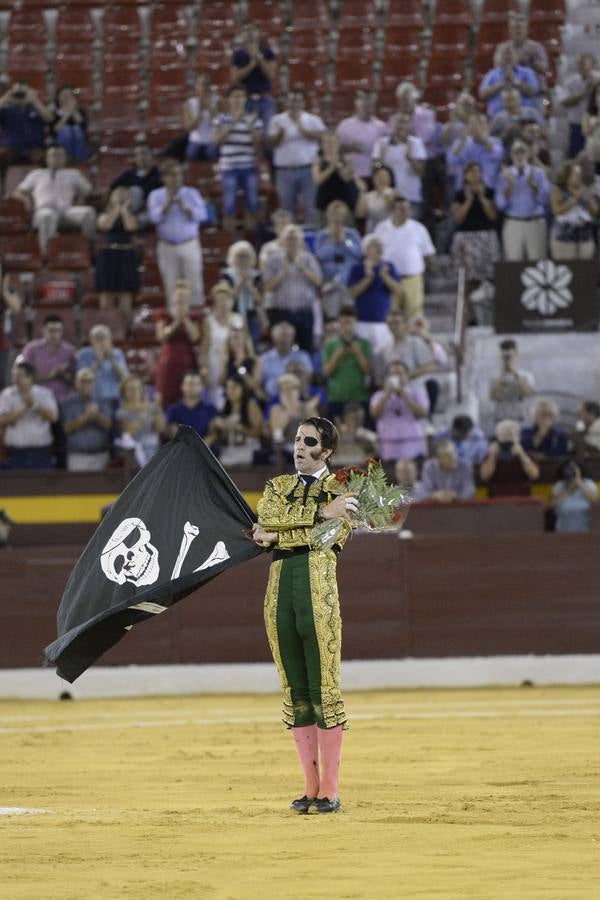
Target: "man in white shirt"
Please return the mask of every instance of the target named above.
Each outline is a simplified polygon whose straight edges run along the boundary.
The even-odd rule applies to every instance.
[[[387,124],[372,113],[373,95],[360,89],[356,94],[355,101],[355,112],[353,116],[343,119],[335,129],[342,153],[347,153],[355,176],[365,179],[370,179],[373,165],[372,150],[377,140],[387,133]]]
[[[410,133],[411,125],[411,117],[409,113],[398,113],[395,118],[394,128],[391,136],[380,137],[374,144],[372,152],[373,158],[385,164],[393,171],[396,190],[409,200],[411,205],[412,216],[416,218],[420,217],[422,200],[422,178],[424,174],[427,154],[423,141],[418,137]]]
[[[320,117],[304,110],[304,96],[301,90],[293,89],[287,95],[286,110],[274,116],[270,121],[267,134],[270,144],[274,149],[273,161],[276,172],[276,187],[280,206],[291,213],[298,222],[299,200],[304,211],[305,224],[316,225],[315,202],[316,188],[311,175],[311,165],[318,153],[320,136],[326,131],[326,127]]]
[[[33,226],[37,228],[41,253],[45,258],[49,240],[63,226],[77,227],[87,239],[93,240],[95,233],[96,213],[93,207],[81,203],[93,188],[79,170],[65,167],[66,157],[64,149],[59,146],[50,146],[46,152],[46,168],[40,168],[30,171],[20,183],[13,195],[24,204],[28,211],[33,213],[32,220]]]
[[[53,466],[52,453],[53,437],[51,425],[58,420],[58,410],[56,401],[51,390],[34,383],[35,373],[33,366],[19,358],[13,367],[12,376],[13,384],[0,392],[0,429],[4,429],[4,440],[7,458],[4,468],[49,468]]]
[[[409,200],[400,194],[396,194],[390,217],[379,223],[374,232],[383,244],[383,258],[392,263],[401,278],[400,288],[397,295],[407,321],[423,312],[424,296],[423,274],[425,270],[427,259],[435,254],[435,248],[427,230],[423,225],[410,217],[411,204]]]

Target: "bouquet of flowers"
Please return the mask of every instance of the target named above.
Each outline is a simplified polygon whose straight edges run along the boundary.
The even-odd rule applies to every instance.
[[[325,550],[330,548],[348,533],[349,526],[367,529],[374,532],[395,531],[401,530],[408,514],[409,507],[412,499],[408,493],[397,485],[388,484],[383,468],[378,460],[368,459],[366,470],[356,467],[345,467],[337,471],[334,476],[337,482],[345,486],[349,494],[354,494],[358,502],[358,509],[352,516],[351,523],[341,517],[325,520],[314,527],[312,533],[312,544],[315,549]]]

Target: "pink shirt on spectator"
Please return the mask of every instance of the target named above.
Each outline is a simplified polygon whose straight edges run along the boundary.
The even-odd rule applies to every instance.
[[[365,121],[356,116],[352,116],[342,120],[335,129],[340,144],[345,145],[356,143],[361,143],[364,149],[360,152],[346,152],[347,157],[351,160],[354,174],[365,179],[371,175],[373,160],[371,156],[372,149],[378,138],[386,134],[387,126],[383,121],[375,117]]]
[[[68,370],[74,377],[75,369],[75,347],[64,340],[56,349],[50,348],[44,338],[31,341],[24,346],[22,353],[23,358],[34,367],[37,377],[45,378],[52,370],[66,365]],[[44,385],[51,390],[59,404],[73,391],[72,386],[59,378],[48,381]]]
[[[377,419],[376,428],[379,440],[379,450],[382,461],[390,461],[400,459],[413,459],[418,456],[423,456],[427,454],[424,432],[421,422],[410,409],[405,401],[398,394],[394,394],[389,397],[382,415]],[[410,385],[406,386],[405,391],[412,401],[422,406],[426,411],[429,407],[429,401],[425,386]],[[384,392],[379,390],[371,398],[370,403],[371,415],[375,405],[379,402]]]

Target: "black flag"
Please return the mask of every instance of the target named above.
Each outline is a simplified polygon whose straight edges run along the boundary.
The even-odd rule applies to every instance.
[[[225,570],[262,552],[244,533],[255,522],[255,516],[227,474],[201,439],[191,428],[181,426],[174,440],[161,449],[130,483],[102,521],[78,561],[67,583],[57,615],[58,638],[44,650],[48,663],[56,665],[59,676],[72,682],[107,650],[121,639],[131,626],[162,612]]]

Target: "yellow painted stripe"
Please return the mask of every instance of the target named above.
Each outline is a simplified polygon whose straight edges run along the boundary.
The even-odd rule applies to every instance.
[[[113,494],[81,494],[75,495],[20,496],[0,496],[0,509],[4,509],[9,517],[17,524],[51,524],[84,522],[93,523],[100,521],[102,509],[115,501],[119,495]],[[552,486],[548,484],[533,484],[531,493],[547,502],[549,498]],[[249,491],[244,493],[244,498],[255,512],[261,492]],[[478,487],[476,493],[477,498],[486,498],[486,488]]]
[[[88,522],[98,522],[101,517],[101,510],[106,506],[114,502],[118,495],[112,494],[86,494],[82,495],[13,496],[9,497],[0,497],[0,508],[4,509],[9,517],[17,524],[48,524]]]
[[[17,496],[0,497],[0,506],[16,524],[37,524],[94,523],[100,521],[102,509],[115,501],[119,495],[113,494],[83,494],[79,495]],[[260,492],[248,492],[243,495],[253,510],[261,496]]]

